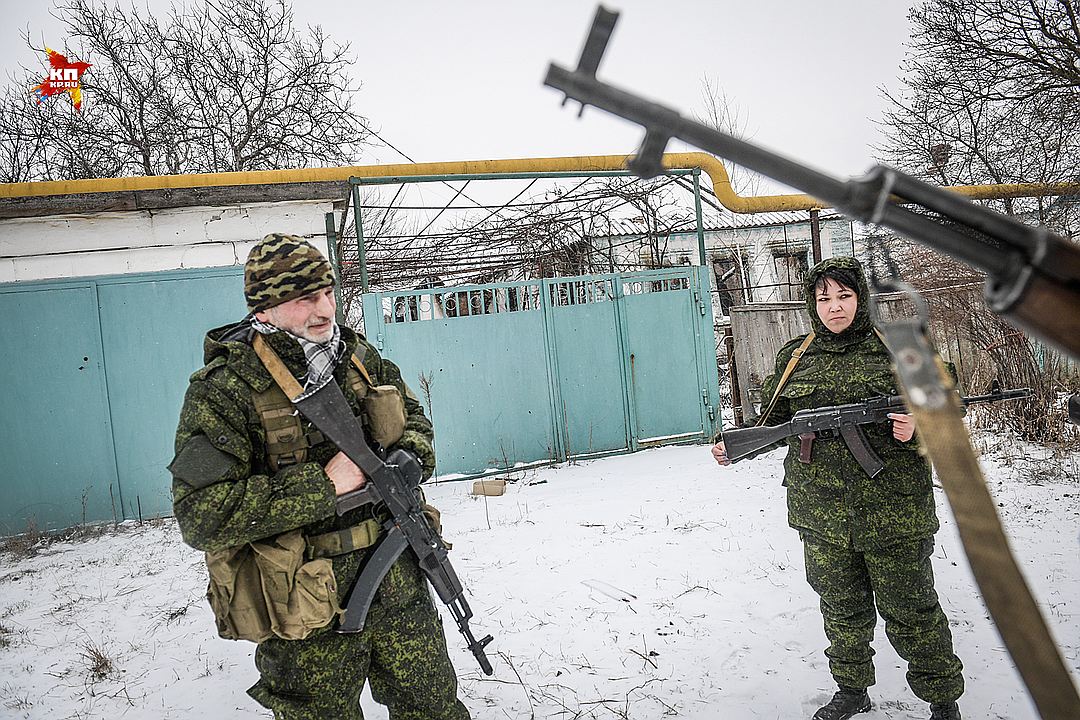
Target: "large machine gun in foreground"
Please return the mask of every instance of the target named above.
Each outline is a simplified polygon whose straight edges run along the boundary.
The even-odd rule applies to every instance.
[[[645,126],[644,142],[627,167],[644,178],[663,173],[663,153],[669,140],[674,137],[807,193],[861,221],[885,226],[984,271],[988,277],[985,293],[990,309],[1076,358],[1080,358],[1080,247],[1043,228],[1031,227],[891,168],[878,166],[861,179],[840,180],[682,116],[678,112],[598,81],[596,74],[618,15],[599,7],[575,71],[550,64],[545,82],[583,105],[592,105]],[[927,338],[928,313],[925,302],[912,288],[895,277],[880,283],[873,277],[875,289],[904,291],[917,308],[914,317],[877,323],[894,361],[901,392],[948,497],[973,573],[990,614],[1043,720],[1075,720],[1080,717],[1080,695],[1011,551],[962,420],[963,412],[953,381]],[[1080,403],[1074,396],[1068,404],[1073,418]],[[938,214],[940,220],[905,205],[914,205]]]

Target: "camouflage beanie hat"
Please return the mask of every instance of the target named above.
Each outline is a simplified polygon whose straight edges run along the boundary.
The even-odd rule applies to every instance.
[[[320,289],[332,286],[335,280],[331,266],[318,250],[300,237],[274,233],[265,236],[250,252],[245,265],[245,292],[248,308],[251,312],[259,312]]]

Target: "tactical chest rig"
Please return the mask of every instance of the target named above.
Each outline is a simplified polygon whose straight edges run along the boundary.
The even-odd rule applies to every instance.
[[[254,395],[253,402],[266,436],[267,465],[275,473],[283,467],[307,461],[308,449],[326,441],[324,435],[312,426],[306,433],[300,414],[276,381],[263,391]],[[347,372],[347,384],[363,407],[367,418],[366,424],[374,440],[384,448],[390,447],[401,438],[405,425],[404,406],[398,389],[389,385],[375,385],[361,359],[353,353]],[[259,353],[265,365],[264,353]]]
[[[253,400],[266,436],[267,463],[272,471],[308,460],[309,449],[327,440],[322,433],[310,425],[306,431],[301,416],[282,388],[281,374],[286,371],[280,359],[260,336],[252,344],[261,361],[276,381],[264,391],[255,395]],[[354,393],[363,410],[366,428],[374,441],[384,449],[396,444],[402,437],[406,422],[404,402],[400,391],[392,385],[376,385],[360,358],[354,353],[347,369],[346,384]],[[308,536],[306,553],[309,558],[329,557],[367,548],[375,544],[380,531],[378,521],[369,518],[355,526],[318,535]]]
[[[221,637],[261,642],[272,637],[293,640],[303,639],[345,614],[337,600],[338,587],[330,558],[370,547],[378,541],[381,530],[378,520],[369,517],[355,526],[316,535],[306,535],[299,529],[259,541],[205,554],[210,578],[207,594]],[[282,468],[307,461],[310,449],[327,439],[314,427],[305,430],[305,423],[275,378],[275,382],[267,389],[252,398],[266,438],[267,465],[274,474]],[[403,396],[393,385],[375,385],[359,357],[352,355],[346,381],[361,404],[372,439],[386,448],[396,443],[403,435],[406,420]],[[254,348],[272,376],[285,367],[261,337],[256,335]]]
[[[417,564],[438,596],[446,605],[484,673],[491,676],[493,669],[484,649],[493,636],[476,639],[469,624],[473,614],[464,596],[465,591],[447,555],[449,547],[441,538],[437,514],[424,501],[418,486],[422,479],[422,469],[416,458],[403,449],[394,450],[385,459],[373,451],[339,384],[329,382],[305,394],[304,390],[261,336],[256,336],[252,345],[276,382],[297,409],[301,412],[365,474],[367,481],[363,487],[338,496],[335,501],[337,514],[341,516],[355,508],[374,503],[386,512],[382,536],[372,550],[348,594],[347,607],[337,633],[356,633],[362,631],[367,613],[386,574],[406,550],[415,555]],[[377,417],[384,411],[368,397],[365,402],[365,410],[375,427],[381,427]],[[391,396],[396,398],[404,416],[404,399],[396,390]]]

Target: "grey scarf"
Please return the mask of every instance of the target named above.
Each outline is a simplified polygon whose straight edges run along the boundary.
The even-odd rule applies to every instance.
[[[277,332],[282,332],[296,340],[304,351],[308,366],[303,392],[295,401],[308,397],[326,385],[333,377],[334,370],[344,354],[345,346],[341,339],[340,329],[336,322],[333,325],[333,333],[331,339],[324,343],[313,342],[268,323],[263,323],[252,316],[251,325],[259,333],[267,335]]]

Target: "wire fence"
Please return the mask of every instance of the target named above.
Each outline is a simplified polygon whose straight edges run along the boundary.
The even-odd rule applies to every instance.
[[[800,297],[803,276],[811,260],[808,213],[770,213],[763,216],[738,216],[723,208],[705,185],[695,184],[686,172],[647,181],[615,172],[586,177],[532,177],[452,180],[360,186],[358,209],[347,210],[340,219],[338,253],[345,306],[357,307],[364,273],[371,290],[425,288],[652,269],[700,262],[699,233],[704,236],[705,262],[711,264],[714,314],[724,319],[731,304]],[[850,248],[851,224],[847,223],[846,240]]]

